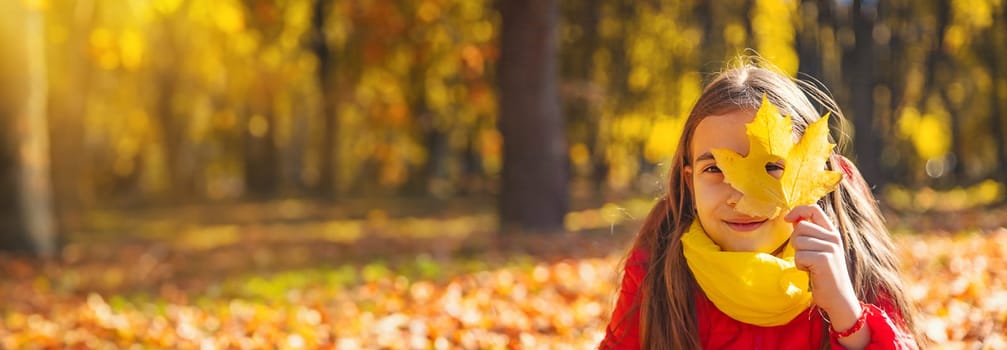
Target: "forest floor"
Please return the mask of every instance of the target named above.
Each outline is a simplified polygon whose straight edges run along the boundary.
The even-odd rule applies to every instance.
[[[252,348],[310,349],[401,348],[593,348],[601,339],[618,290],[620,261],[650,203],[645,199],[576,208],[567,219],[567,231],[548,234],[498,234],[495,218],[485,201],[426,204],[407,200],[393,206],[402,210],[380,210],[380,203],[364,201],[334,208],[298,200],[149,210],[92,212],[75,219],[78,224],[56,260],[43,261],[5,254],[0,259],[0,349],[109,348],[196,348],[205,349]],[[890,213],[889,218],[899,250],[909,294],[921,311],[917,324],[933,348],[967,349],[1007,347],[1007,212],[1005,208],[947,213]]]

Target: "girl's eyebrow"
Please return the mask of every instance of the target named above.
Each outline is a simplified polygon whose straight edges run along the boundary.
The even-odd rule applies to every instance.
[[[711,152],[705,152],[701,154],[695,159],[694,163],[697,163],[704,160],[715,160]]]

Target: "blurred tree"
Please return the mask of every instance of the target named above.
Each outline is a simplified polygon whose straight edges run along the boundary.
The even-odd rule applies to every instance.
[[[326,32],[326,19],[329,15],[332,1],[320,0],[313,0],[312,7],[311,27],[309,34],[309,46],[317,60],[317,79],[322,107],[321,111],[322,125],[318,187],[318,194],[324,197],[334,196],[338,181],[336,167],[339,163],[338,159],[339,153],[338,149],[339,145],[336,141],[338,122],[338,117],[336,109],[338,102],[336,94],[336,80],[333,75],[336,67]]]
[[[89,203],[94,202],[95,192],[88,175],[86,157],[79,154],[84,151],[84,125],[85,107],[92,92],[90,77],[92,70],[91,65],[82,63],[81,58],[86,56],[88,45],[87,38],[92,29],[96,7],[95,1],[77,1],[72,7],[52,9],[46,13],[47,30],[68,33],[64,39],[46,47],[49,63],[49,94],[50,101],[49,126],[54,203],[58,226],[67,232],[80,224],[80,211]]]
[[[798,53],[799,63],[798,71],[818,80],[824,79],[823,55],[821,45],[823,34],[830,24],[832,1],[828,0],[802,0],[798,20],[800,24],[795,45]]]
[[[500,61],[501,10],[519,5],[491,6],[489,0],[331,1],[330,0],[83,0],[74,2],[37,1],[47,7],[45,37],[54,187],[59,222],[73,225],[75,208],[302,196],[309,189],[323,196],[427,196],[439,198],[497,193],[504,152],[501,131],[530,138],[532,133],[554,132],[521,125],[544,122],[524,113],[517,126],[503,129],[530,105],[497,102],[517,99],[504,86],[550,67],[531,65],[516,68]],[[599,197],[652,194],[661,189],[667,157],[674,151],[682,121],[702,87],[703,74],[720,70],[727,62],[748,47],[789,73],[795,68],[824,82],[853,121],[854,152],[872,183],[948,189],[1007,174],[1003,1],[961,0],[952,2],[803,0],[726,0],[564,1],[556,21],[560,72],[558,111],[564,111],[560,163],[570,163],[561,175],[569,174],[578,192]],[[528,57],[506,54],[521,66]],[[541,42],[518,40],[524,50]]]
[[[539,230],[562,230],[564,217],[568,208],[568,189],[567,149],[558,88],[557,50],[559,45],[557,27],[559,8],[556,0],[506,0],[499,2],[502,25],[500,44],[501,56],[497,74],[500,88],[500,110],[499,125],[504,141],[502,181],[500,193],[500,218],[502,227]]]
[[[879,150],[881,145],[879,137],[876,133],[875,106],[874,91],[876,84],[874,65],[876,44],[873,36],[877,14],[877,4],[872,5],[862,0],[854,0],[847,14],[848,25],[853,31],[853,43],[845,49],[842,69],[845,73],[849,102],[852,106],[849,110],[851,120],[854,126],[854,149],[858,165],[866,180],[874,186],[884,186],[885,180],[880,168]]]
[[[0,119],[5,123],[0,141],[0,192],[4,194],[0,232],[0,249],[24,251],[47,258],[55,257],[58,252],[57,233],[53,215],[51,199],[51,177],[49,163],[49,143],[46,111],[47,99],[47,85],[44,35],[44,18],[40,4],[20,1],[6,1],[0,4],[0,13],[15,14],[0,23],[0,56],[5,58],[0,64]]]
[[[176,16],[166,15],[156,23],[158,28],[156,40],[158,48],[157,62],[154,63],[149,83],[154,90],[152,112],[156,126],[156,138],[161,145],[165,164],[165,175],[171,195],[167,198],[174,202],[193,197],[199,189],[194,178],[198,176],[193,152],[185,152],[190,147],[186,141],[186,111],[182,108],[189,107],[180,104],[184,95],[186,84],[185,66],[174,62],[187,62],[181,58],[187,55],[188,46],[185,38],[187,24]],[[192,55],[191,60],[206,56]]]
[[[926,59],[927,80],[925,81],[927,88],[924,96],[928,103],[946,111],[950,114],[950,125],[951,153],[956,159],[952,161],[950,173],[957,178],[961,178],[964,168],[960,159],[962,155],[961,142],[961,118],[949,103],[946,93],[952,78],[951,73],[955,68],[953,59],[947,51],[946,39],[953,15],[951,6],[949,1],[937,2],[935,14],[937,21],[931,49]]]
[[[1007,17],[1007,1],[1000,1],[1000,6],[993,9],[993,23],[990,28],[986,30],[983,42],[984,49],[982,53],[990,70],[991,80],[991,91],[990,95],[992,134],[995,141],[995,150],[997,165],[994,173],[1000,182],[1007,183],[1007,139],[1005,128],[1005,118],[1007,118],[1007,66],[1003,57],[1007,56]]]
[[[571,171],[582,177],[588,178],[591,184],[591,190],[598,192],[604,190],[605,178],[605,168],[604,153],[600,150],[599,129],[599,109],[601,100],[598,86],[592,75],[595,65],[595,57],[600,47],[599,24],[601,13],[601,2],[597,0],[563,2],[563,24],[561,29],[563,44],[560,51],[563,82],[561,86],[561,96],[564,101],[563,109],[567,122],[567,136],[571,144]]]

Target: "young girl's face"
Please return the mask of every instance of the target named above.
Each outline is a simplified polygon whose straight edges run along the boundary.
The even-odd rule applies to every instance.
[[[746,251],[772,253],[783,245],[792,233],[792,225],[783,220],[784,215],[778,215],[775,219],[747,216],[736,211],[735,207],[742,194],[724,181],[724,177],[710,151],[712,149],[728,149],[746,156],[749,151],[749,140],[746,134],[746,124],[754,120],[755,110],[737,110],[729,113],[705,117],[696,127],[692,140],[690,166],[685,166],[685,175],[692,189],[694,204],[701,224],[709,237],[725,251]],[[766,171],[771,175],[778,178],[782,177],[783,167],[777,164],[767,164]]]

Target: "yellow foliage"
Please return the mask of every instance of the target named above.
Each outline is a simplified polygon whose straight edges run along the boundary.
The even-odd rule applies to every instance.
[[[690,113],[693,105],[700,97],[702,89],[702,84],[700,75],[694,72],[684,74],[680,77],[678,87],[679,87],[677,96],[679,103],[678,110],[674,112],[684,119]]]
[[[981,30],[990,27],[993,23],[994,7],[998,0],[951,0],[951,12],[955,17],[955,21],[974,28],[973,31]]]
[[[950,52],[957,52],[960,48],[968,43],[969,39],[969,32],[960,25],[952,24],[945,30],[944,41],[945,49]]]
[[[464,21],[477,21],[485,18],[485,13],[486,9],[491,7],[483,1],[458,1],[455,5],[458,6],[459,13]]]
[[[328,22],[325,31],[327,37],[332,45],[334,49],[342,49],[345,45],[352,31],[353,27],[352,18],[348,15],[350,2],[337,2],[332,6],[332,10],[327,17]]]
[[[920,121],[920,112],[912,106],[903,108],[897,124],[900,135],[901,136],[907,139],[911,139]]]
[[[134,70],[140,65],[143,59],[146,44],[143,38],[139,32],[135,30],[125,30],[120,36],[119,44],[122,62],[122,66],[127,69]]]
[[[614,136],[621,140],[625,140],[644,141],[649,134],[648,130],[650,125],[646,117],[640,114],[635,113],[631,113],[620,117],[614,121],[613,132]]]
[[[232,34],[243,30],[245,23],[244,14],[241,8],[237,5],[229,1],[215,1],[215,8],[213,11],[214,21],[220,30],[226,33]]]
[[[575,143],[570,146],[569,155],[571,163],[575,166],[585,166],[590,160],[590,153],[588,147],[583,143]]]
[[[154,0],[153,5],[154,9],[166,16],[173,14],[177,10],[181,4],[183,0]]]
[[[884,188],[883,198],[887,205],[899,210],[923,212],[932,210],[949,211],[960,211],[989,205],[999,201],[1005,196],[1005,185],[994,180],[988,179],[969,187],[956,187],[946,191],[937,191],[928,187],[914,190],[898,185],[889,185]]]
[[[50,0],[21,0],[23,4],[27,9],[35,11],[47,11],[50,7]]]
[[[477,42],[488,42],[493,39],[495,28],[492,22],[488,20],[482,20],[474,24],[471,32],[473,39]]]
[[[994,203],[1004,196],[1004,185],[993,180],[988,179],[975,186],[968,189],[969,194],[968,197],[973,198],[979,203],[983,205]]]
[[[740,47],[744,45],[747,37],[747,32],[744,27],[740,23],[733,22],[726,25],[723,30],[723,37],[726,43],[734,47]]]
[[[947,116],[942,110],[937,110],[936,113],[920,115],[918,110],[912,107],[908,107],[903,109],[901,116],[898,122],[898,128],[902,137],[910,140],[920,157],[924,159],[933,159],[943,157],[950,149],[950,137]]]
[[[482,159],[482,165],[488,175],[493,175],[498,174],[502,168],[502,145],[503,143],[502,136],[496,128],[490,129],[482,129],[480,132],[479,141]]]
[[[920,120],[916,135],[914,135],[913,143],[921,157],[928,159],[938,158],[943,156],[950,150],[950,138],[949,131],[946,120],[937,116],[928,114],[923,116]]]
[[[644,148],[644,155],[646,160],[652,163],[657,163],[668,158],[674,153],[680,138],[684,124],[685,118],[664,118],[655,122],[647,139]]]
[[[755,5],[753,12],[752,24],[759,52],[764,57],[786,73],[792,76],[797,73],[798,65],[798,57],[794,47],[795,36],[794,19],[798,10],[796,1],[770,0],[758,0]]]
[[[89,40],[93,50],[105,50],[111,48],[113,45],[113,37],[112,33],[109,29],[101,27],[97,27],[92,30]]]
[[[623,25],[621,22],[611,17],[606,16],[599,20],[598,28],[599,36],[605,39],[612,39],[617,38],[620,34],[621,29]]]
[[[268,121],[265,117],[260,114],[254,114],[250,119],[248,125],[248,131],[253,137],[260,138],[265,136],[269,129],[269,125]]]
[[[266,67],[270,69],[276,69],[280,67],[284,62],[284,56],[283,51],[279,48],[275,46],[268,46],[261,50],[260,51],[260,58]]]
[[[425,22],[433,22],[440,14],[440,9],[438,5],[433,1],[422,1],[417,11],[417,17]]]
[[[462,59],[469,70],[476,75],[482,75],[485,65],[485,61],[481,51],[473,45],[467,45],[462,48],[461,53]]]
[[[628,81],[628,88],[633,91],[640,91],[644,90],[648,87],[650,83],[651,75],[649,71],[646,67],[636,66],[631,70]]]

